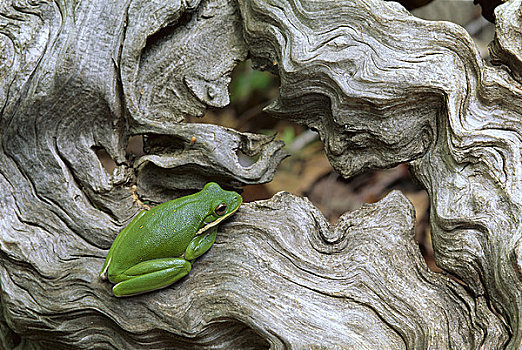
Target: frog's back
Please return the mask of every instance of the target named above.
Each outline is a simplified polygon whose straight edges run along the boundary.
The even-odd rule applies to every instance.
[[[160,258],[175,257],[181,256],[197,231],[206,214],[204,202],[193,196],[188,196],[161,204],[138,216],[121,232],[114,243],[115,245],[108,271],[109,275],[121,272],[143,261]]]

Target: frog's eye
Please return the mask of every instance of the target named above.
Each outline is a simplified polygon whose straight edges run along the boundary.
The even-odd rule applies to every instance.
[[[222,216],[222,215],[226,214],[227,210],[227,205],[225,203],[221,203],[215,208],[215,212],[218,216]]]

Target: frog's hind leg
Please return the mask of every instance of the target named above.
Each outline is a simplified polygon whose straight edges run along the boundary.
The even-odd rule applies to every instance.
[[[183,258],[161,258],[142,262],[128,269],[115,278],[115,282],[119,282],[113,288],[114,295],[119,297],[126,296],[130,296],[147,292],[166,287],[188,274],[191,269],[191,263]]]
[[[127,234],[132,228],[136,226],[142,216],[144,216],[147,211],[142,211],[136,215],[132,220],[116,237],[110,248],[101,271],[99,275],[101,279],[106,280],[108,279],[108,271],[113,254],[116,248],[121,242]]]
[[[112,257],[110,257],[108,256],[105,261],[103,266],[102,270],[99,275],[102,280],[107,280],[108,278],[108,270]]]

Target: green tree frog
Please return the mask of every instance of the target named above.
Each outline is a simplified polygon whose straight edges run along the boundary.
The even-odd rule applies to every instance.
[[[109,251],[99,277],[114,283],[113,291],[114,295],[119,297],[136,295],[166,287],[188,274],[191,269],[193,261],[210,249],[215,242],[218,224],[230,216],[238,209],[242,202],[242,197],[236,192],[223,190],[218,184],[210,182],[199,192],[167,202],[154,207],[147,211],[142,211],[121,231],[114,241]]]

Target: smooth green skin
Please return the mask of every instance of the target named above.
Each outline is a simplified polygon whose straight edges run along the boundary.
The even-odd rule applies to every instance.
[[[113,288],[114,295],[119,297],[136,295],[166,287],[188,274],[191,269],[193,261],[210,249],[216,240],[217,224],[231,215],[238,209],[242,202],[242,197],[236,192],[223,190],[218,184],[210,182],[199,192],[161,204],[147,211],[140,212],[117,236],[110,249],[99,277],[117,284]],[[215,209],[222,204],[226,204],[226,212],[221,215],[216,214]]]

